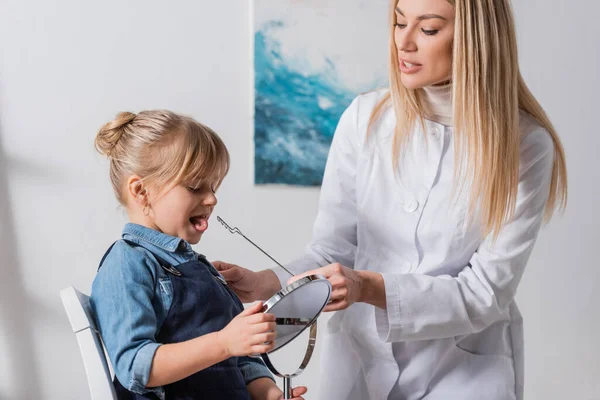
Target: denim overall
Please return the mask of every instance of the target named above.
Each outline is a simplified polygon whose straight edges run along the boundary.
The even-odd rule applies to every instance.
[[[243,306],[237,297],[226,285],[218,273],[202,255],[196,259],[176,266],[171,266],[159,257],[155,255],[164,270],[168,272],[173,288],[172,304],[167,316],[156,337],[157,342],[163,344],[183,342],[203,335],[221,330],[238,314],[243,310]],[[164,386],[166,400],[251,400],[242,374],[238,366],[238,357],[231,357],[181,380]],[[157,394],[152,393],[141,395],[128,391],[114,376],[114,384],[119,400],[158,400]],[[144,246],[128,240],[124,240],[132,246]],[[100,263],[100,268],[106,256],[112,249],[111,245]]]

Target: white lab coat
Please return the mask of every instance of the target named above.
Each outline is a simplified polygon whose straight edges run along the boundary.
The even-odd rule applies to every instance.
[[[399,167],[400,179],[393,172],[391,152],[395,115],[391,109],[386,112],[370,140],[366,140],[366,130],[373,107],[384,92],[374,92],[357,97],[343,114],[336,130],[326,167],[312,240],[303,256],[287,266],[297,273],[336,262],[357,270],[381,272],[385,283],[387,311],[361,302],[335,313],[326,325],[322,350],[320,400],[342,400],[427,399],[494,400],[523,399],[523,344],[522,321],[514,296],[540,228],[550,185],[554,153],[552,138],[531,116],[521,112],[520,126],[521,132],[520,178],[516,211],[513,219],[505,225],[495,243],[488,237],[481,237],[479,220],[468,225],[467,213],[468,186],[457,197],[453,207],[450,201],[453,185],[454,161],[452,129],[431,121],[426,121],[426,130],[416,127]],[[276,271],[283,283],[289,276]]]

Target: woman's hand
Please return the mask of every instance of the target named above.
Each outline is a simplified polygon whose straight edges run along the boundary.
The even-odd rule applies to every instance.
[[[357,271],[346,267],[338,263],[334,263],[318,269],[316,269],[294,277],[288,281],[288,285],[304,276],[317,274],[325,276],[332,285],[332,292],[329,304],[324,309],[325,312],[341,310],[347,308],[354,303],[360,300],[362,288],[362,281],[361,277]]]
[[[266,353],[274,348],[276,333],[275,315],[261,312],[262,306],[262,302],[258,302],[244,310],[239,314],[224,328],[218,332],[218,340],[228,358],[235,356],[244,356],[255,354]]]
[[[338,263],[334,263],[321,268],[309,271],[301,275],[296,276],[289,280],[288,284],[305,276],[317,274],[325,276],[332,285],[332,292],[329,304],[324,309],[326,312],[346,309],[356,302],[365,302],[384,309],[386,308],[385,288],[383,278],[381,274],[370,271],[357,271],[346,267]]]
[[[264,270],[259,272],[255,272],[237,265],[215,260],[212,264],[223,276],[227,283],[238,296],[242,302],[246,303],[261,300],[265,300],[269,298],[281,288],[279,281],[275,273],[270,270]]]

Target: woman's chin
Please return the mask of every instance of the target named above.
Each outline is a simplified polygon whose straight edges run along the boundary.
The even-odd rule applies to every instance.
[[[406,89],[413,90],[419,89],[428,86],[422,82],[411,77],[406,77],[408,78],[402,78],[401,81],[402,84]]]
[[[410,90],[414,90],[419,89],[430,86],[440,83],[440,79],[426,79],[423,77],[418,76],[418,74],[411,75],[405,74],[401,74],[400,79],[401,82],[404,87]],[[442,80],[445,82],[446,80]]]

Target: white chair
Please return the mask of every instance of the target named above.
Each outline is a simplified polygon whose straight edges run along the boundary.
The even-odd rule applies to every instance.
[[[90,309],[89,297],[71,286],[62,290],[60,294],[63,304],[79,345],[84,364],[92,400],[104,400],[117,399],[116,393],[112,381],[111,372],[106,357],[100,334],[96,328],[91,307]]]

